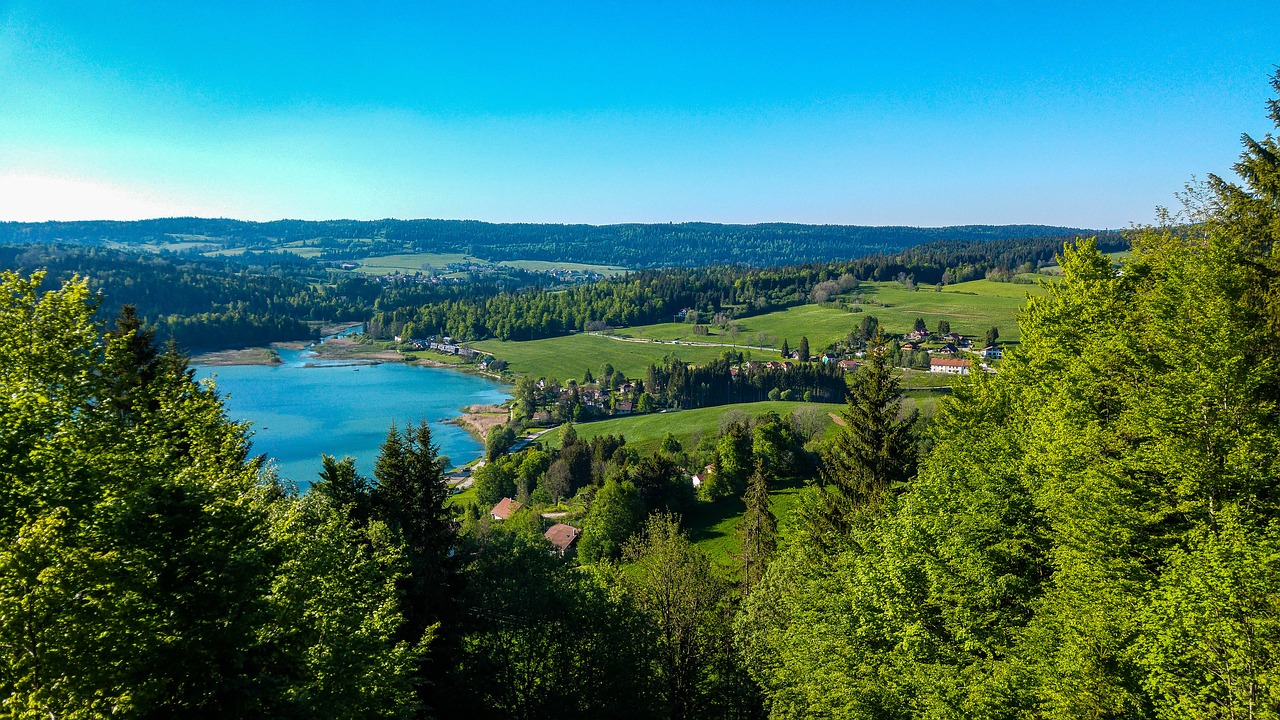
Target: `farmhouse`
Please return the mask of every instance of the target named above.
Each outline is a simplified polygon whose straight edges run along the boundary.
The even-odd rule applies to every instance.
[[[522,507],[522,503],[515,501],[508,497],[504,497],[491,509],[490,514],[493,520],[506,520]]]
[[[930,357],[930,372],[935,373],[966,375],[969,373],[971,361],[948,358]]]
[[[556,554],[562,557],[575,545],[581,533],[578,528],[562,523],[557,523],[548,529],[544,535],[551,543],[555,549]]]
[[[984,359],[1001,359],[1003,354],[1002,350],[1000,347],[992,345],[993,346],[988,346],[982,349],[979,353]]]

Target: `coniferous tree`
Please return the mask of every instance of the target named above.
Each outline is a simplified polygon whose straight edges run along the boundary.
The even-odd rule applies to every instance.
[[[785,359],[790,357],[790,351],[788,342],[785,338],[782,344],[780,353],[781,357]]]
[[[327,496],[335,509],[343,510],[357,524],[362,524],[367,520],[370,509],[370,496],[371,488],[368,480],[357,472],[354,458],[348,456],[339,461],[325,453],[322,457],[322,469],[319,474],[319,480],[312,485],[312,491]]]
[[[801,362],[808,362],[810,359],[810,348],[807,336],[802,336],[798,350],[798,360]]]
[[[987,347],[996,345],[999,338],[999,328],[994,326],[989,328],[985,336],[985,346]]]
[[[410,424],[402,433],[392,424],[375,465],[375,484],[372,494],[375,516],[386,524],[402,548],[406,572],[399,584],[401,612],[405,619],[399,636],[412,646],[434,637],[427,662],[419,670],[421,698],[431,708],[448,699],[435,695],[442,657],[452,651],[457,640],[446,632],[455,613],[459,579],[457,563],[453,553],[456,536],[452,511],[446,504],[450,492],[443,476],[443,465],[427,422]],[[432,631],[437,623],[445,624],[444,633]]]
[[[824,452],[822,477],[827,486],[824,490],[825,500],[824,522],[828,530],[840,530],[855,508],[880,504],[884,493],[900,489],[914,475],[917,455],[915,425],[918,411],[903,412],[904,392],[889,363],[887,346],[880,344],[868,351],[851,384],[846,409],[843,414],[844,426]]]
[[[770,507],[769,484],[762,462],[757,462],[755,471],[750,480],[743,499],[746,509],[738,525],[737,532],[742,548],[743,573],[742,590],[744,595],[748,594],[761,578],[769,560],[777,549],[777,520]]]

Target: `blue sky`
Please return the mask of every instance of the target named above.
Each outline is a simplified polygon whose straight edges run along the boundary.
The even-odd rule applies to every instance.
[[[927,3],[324,3],[49,3],[0,0],[0,220],[132,218],[189,214],[249,219],[425,217],[537,222],[720,221],[926,225],[1036,223],[1108,228],[1149,221],[1192,176],[1229,173],[1243,132],[1264,135],[1268,77],[1280,61],[1273,3],[1238,3],[1222,11],[1209,4]]]

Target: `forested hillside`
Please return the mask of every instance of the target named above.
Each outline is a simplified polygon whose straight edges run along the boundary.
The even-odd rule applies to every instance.
[[[928,423],[909,407],[880,335],[850,379],[839,430],[825,438],[825,407],[781,416],[725,416],[690,449],[671,434],[644,456],[607,433],[583,439],[567,424],[557,447],[493,448],[471,491],[488,508],[453,497],[428,423],[389,429],[371,478],[362,477],[352,460],[327,457],[307,493],[279,483],[263,459],[250,458],[246,428],[229,421],[214,387],[196,383],[181,354],[159,351],[151,332],[126,310],[107,328],[84,279],[42,290],[43,277],[0,272],[0,716],[20,718],[268,717],[273,718],[988,718],[1280,718],[1280,141],[1245,137],[1238,184],[1213,176],[1190,194],[1185,216],[1139,232],[1119,270],[1088,238],[1061,248],[1062,278],[1031,299],[1019,319],[1021,340],[993,373],[963,375]],[[690,538],[691,518],[733,508],[734,553],[723,565]],[[695,376],[674,362],[650,382],[680,392]],[[534,380],[518,386],[513,416],[532,414]],[[581,518],[550,511],[568,497],[587,507]],[[774,492],[792,489],[783,514]],[[1280,129],[1280,102],[1271,101],[1271,118]]]
[[[110,242],[161,246],[177,243],[272,251],[289,242],[322,251],[322,258],[347,259],[407,252],[434,253],[464,253],[489,260],[543,260],[623,266],[633,268],[682,266],[693,267],[724,263],[764,266],[845,260],[876,252],[891,252],[931,241],[984,241],[1066,236],[1092,232],[1083,229],[1030,225],[924,228],[786,224],[728,225],[709,223],[591,225],[535,224],[502,224],[456,220],[301,221],[283,220],[263,223],[218,219],[176,218],[127,222],[101,221],[27,223],[0,223],[0,244],[64,243],[97,245]]]
[[[1280,353],[1280,259],[1280,146],[1271,138],[1245,141],[1240,187],[1212,176],[1188,214],[1200,223],[1192,230],[1151,229],[1141,234],[1120,275],[1088,242],[1064,252],[1065,280],[1031,302],[1021,321],[1022,344],[994,377],[976,376],[933,420],[928,451],[912,479],[906,452],[888,467],[871,461],[877,437],[854,433],[843,456],[847,472],[829,472],[828,491],[812,494],[806,516],[822,522],[798,522],[738,621],[739,636],[774,717],[1124,717],[1211,718],[1280,716]],[[1272,117],[1280,127],[1280,107],[1272,103]]]

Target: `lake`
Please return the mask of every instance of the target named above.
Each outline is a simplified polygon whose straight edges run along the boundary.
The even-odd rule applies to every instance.
[[[231,419],[252,423],[253,454],[266,454],[274,459],[280,476],[305,487],[319,474],[321,454],[355,457],[360,473],[372,478],[373,464],[392,422],[401,428],[411,422],[428,421],[441,453],[459,465],[481,456],[484,446],[465,429],[441,421],[461,415],[460,408],[474,404],[500,404],[510,396],[498,382],[450,369],[411,366],[396,362],[371,365],[354,365],[344,361],[319,361],[308,351],[280,350],[281,366],[195,366],[197,379],[213,378]]]

